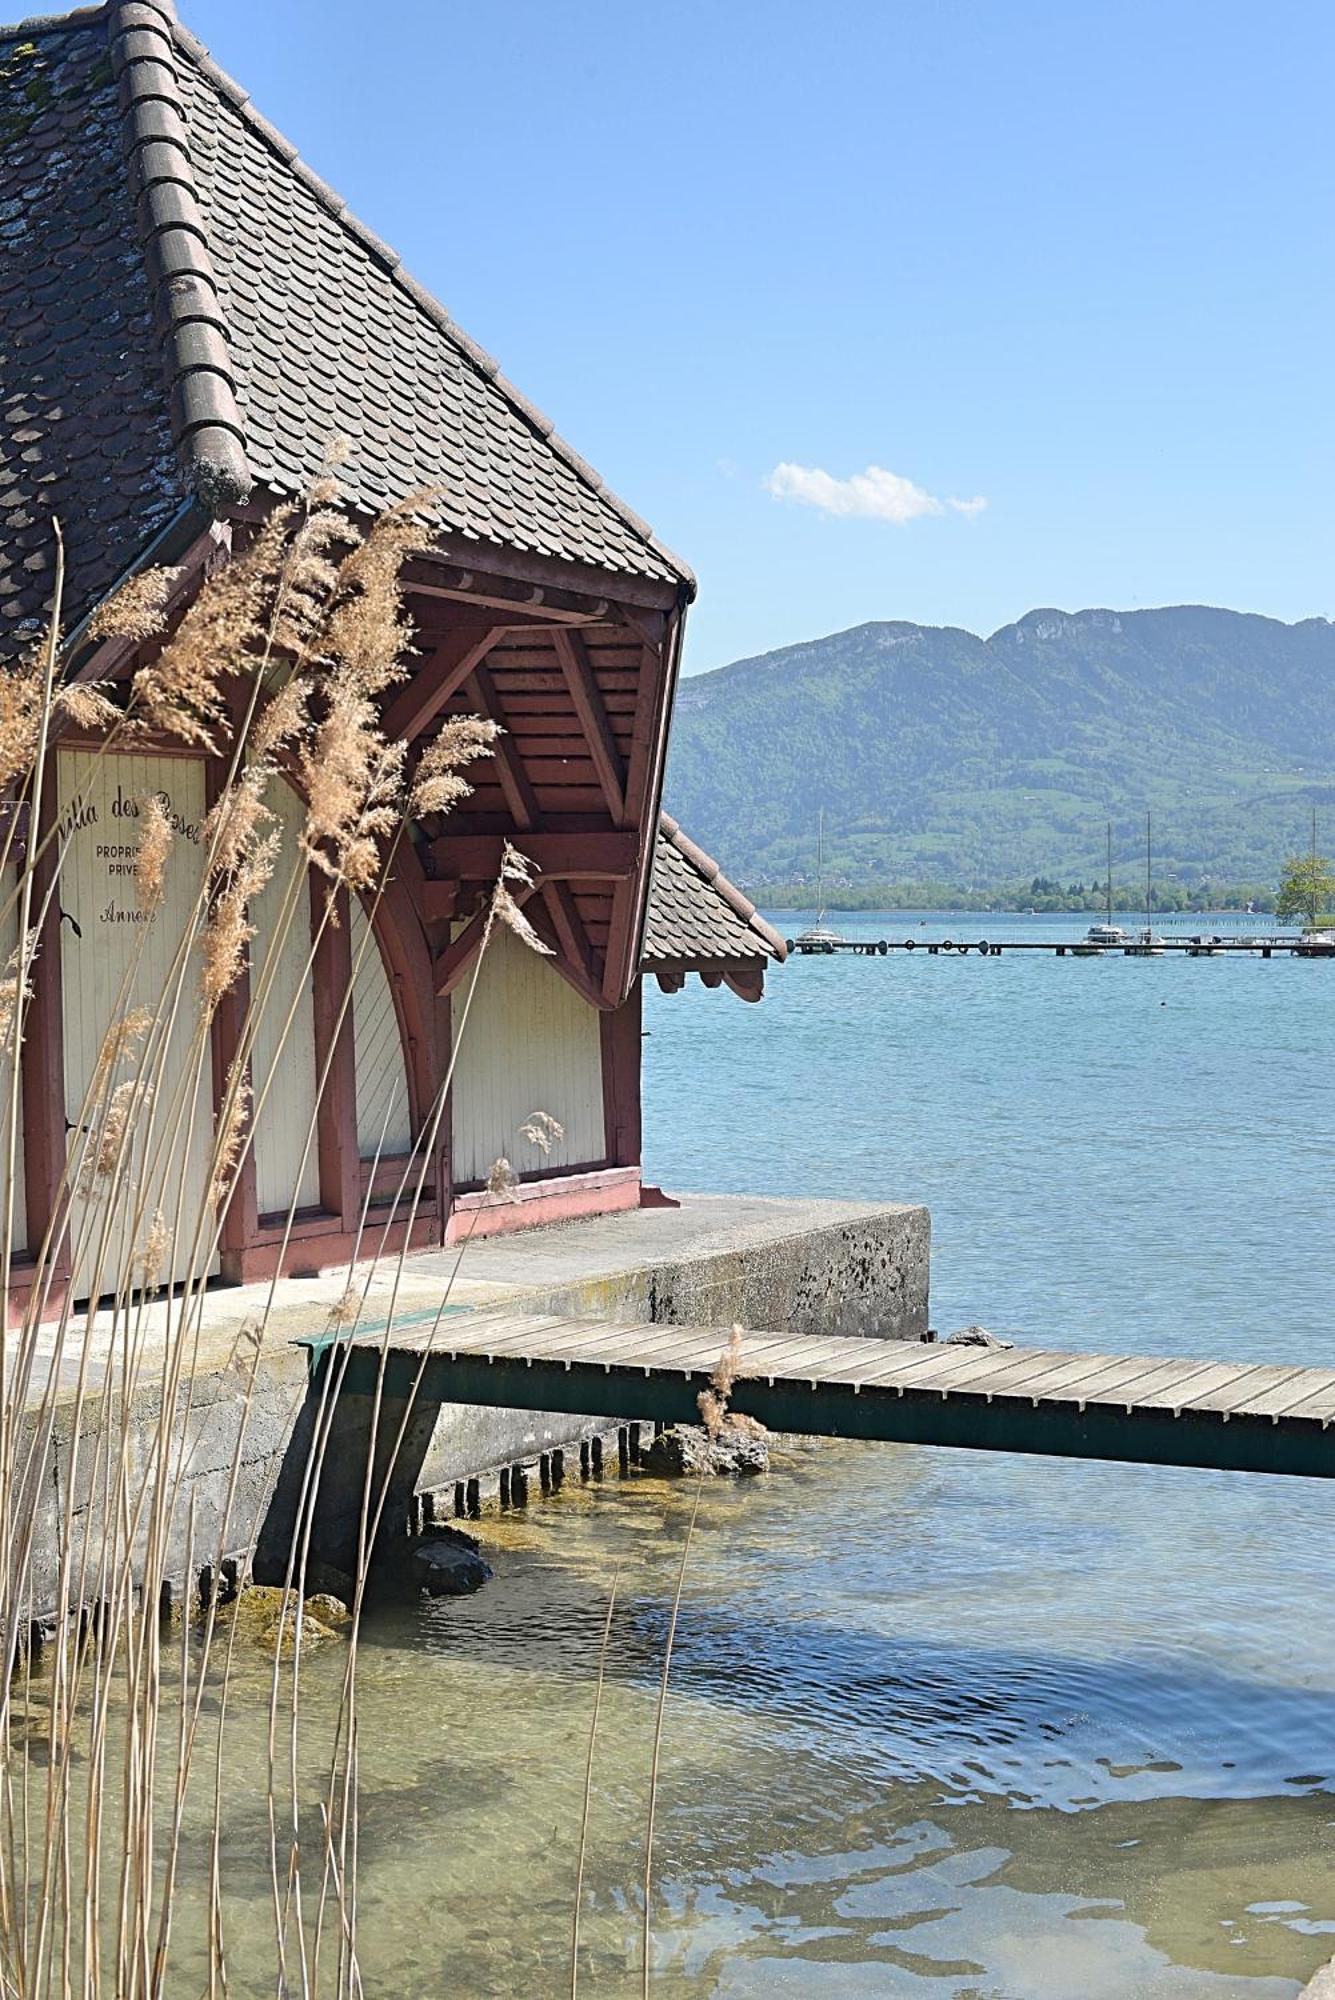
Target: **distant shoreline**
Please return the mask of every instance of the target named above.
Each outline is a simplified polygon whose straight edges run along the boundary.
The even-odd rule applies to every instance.
[[[857,892],[847,901],[829,893],[820,904],[813,892],[800,892],[782,884],[772,891],[766,884],[746,886],[746,893],[768,911],[812,912],[821,907],[830,915],[855,916],[872,912],[892,912],[916,915],[937,913],[1015,915],[1087,915],[1098,918],[1106,914],[1107,902],[1083,900],[1025,902],[992,900],[966,892],[915,897],[895,896],[892,884],[884,893]],[[1273,899],[1253,899],[1249,910],[1243,902],[1212,902],[1207,905],[1162,901],[1154,898],[1151,915],[1160,919],[1215,916],[1235,918],[1273,918]],[[1144,920],[1145,903],[1113,898],[1113,916]]]

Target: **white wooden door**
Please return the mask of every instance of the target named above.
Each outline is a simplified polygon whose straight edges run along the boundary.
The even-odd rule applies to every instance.
[[[112,1019],[142,1006],[163,1014],[179,994],[163,1060],[155,1066],[154,1100],[133,1121],[127,1160],[134,1186],[97,1181],[70,1194],[75,1297],[85,1297],[94,1281],[103,1292],[123,1284],[132,1259],[141,1253],[154,1212],[160,1208],[178,1247],[161,1274],[161,1283],[176,1282],[189,1274],[191,1241],[205,1202],[213,1136],[212,1075],[207,1035],[199,1048],[199,949],[192,945],[182,976],[173,970],[179,947],[190,926],[203,874],[204,767],[199,759],[141,754],[104,755],[62,750],[58,773],[63,855],[59,885],[66,1111],[73,1154],[100,1051]],[[163,903],[147,923],[138,908],[134,875],[143,797],[160,795],[178,828],[168,856]],[[106,1249],[98,1258],[103,1225],[110,1225]],[[134,1072],[122,1061],[112,1083]]]
[[[312,976],[309,964],[312,940],[310,895],[304,869],[291,919],[276,946],[277,956],[265,991],[266,972],[275,951],[275,933],[291,886],[306,811],[295,792],[281,777],[271,784],[265,801],[277,819],[282,842],[275,871],[252,907],[251,992],[254,1005],[265,994],[256,1029],[251,1064],[255,1126],[254,1149],[258,1214],[286,1217],[290,1206],[311,1207],[319,1204],[319,1159],[314,1129],[318,1084],[315,1050]]]

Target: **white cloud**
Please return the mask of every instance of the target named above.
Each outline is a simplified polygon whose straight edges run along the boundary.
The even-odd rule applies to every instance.
[[[987,507],[986,498],[940,500],[907,478],[875,465],[842,480],[821,469],[785,462],[778,464],[764,481],[767,491],[775,498],[813,506],[832,516],[874,518],[902,525],[924,516],[939,516],[951,511],[973,518]]]

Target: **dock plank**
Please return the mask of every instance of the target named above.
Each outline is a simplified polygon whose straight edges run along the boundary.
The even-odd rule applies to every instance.
[[[749,1331],[743,1336],[737,1380],[747,1410],[778,1431],[1335,1478],[1335,1371],[1288,1363],[1228,1362],[1169,1356],[1120,1357],[1040,1348],[986,1349],[861,1337],[807,1336],[781,1331]],[[364,1382],[385,1377],[405,1393],[421,1380],[427,1398],[669,1421],[695,1421],[698,1391],[727,1355],[728,1328],[612,1320],[497,1306],[392,1333],[376,1328],[317,1349],[312,1365],[350,1345]]]

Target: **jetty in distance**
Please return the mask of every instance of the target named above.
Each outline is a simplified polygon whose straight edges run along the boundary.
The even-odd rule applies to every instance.
[[[787,942],[791,956],[820,956],[844,953],[856,956],[885,956],[893,952],[931,956],[994,957],[1009,953],[1035,953],[1058,957],[1126,956],[1140,957],[1176,954],[1191,957],[1233,956],[1335,959],[1335,931],[1233,936],[1199,933],[1186,938],[1129,932],[1115,938],[990,939],[984,936],[974,940],[963,938],[845,939],[822,926],[820,933],[807,933]]]

